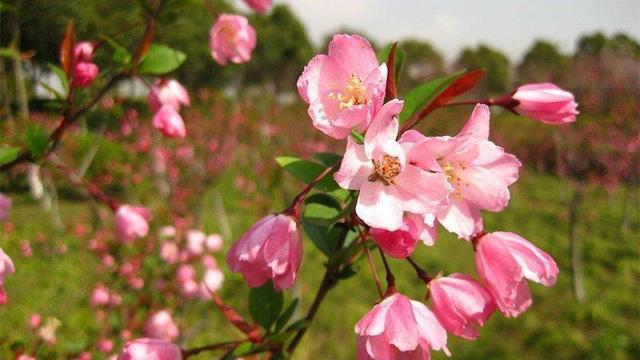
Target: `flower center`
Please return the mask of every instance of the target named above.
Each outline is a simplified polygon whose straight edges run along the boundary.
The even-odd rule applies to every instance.
[[[400,173],[401,169],[401,164],[398,157],[387,155],[382,156],[382,161],[378,162],[372,159],[373,164],[374,166],[375,172],[368,177],[369,182],[373,182],[380,180],[386,187],[393,183],[395,186],[394,178]]]
[[[463,185],[468,187],[470,185],[466,182],[463,182],[462,178],[458,175],[457,170],[465,170],[466,166],[463,162],[459,161],[455,164],[450,163],[452,162],[447,162],[442,159],[437,159],[438,164],[440,165],[444,172],[447,180],[455,189],[453,194],[457,200],[462,200],[463,197],[461,193],[458,188],[459,186]],[[458,169],[454,166],[457,165]]]
[[[362,81],[356,74],[351,74],[346,86],[342,92],[328,94],[329,98],[335,99],[339,101],[340,109],[345,109],[350,108],[355,105],[362,105],[367,103],[367,100],[365,96],[365,92],[366,88],[363,86]]]

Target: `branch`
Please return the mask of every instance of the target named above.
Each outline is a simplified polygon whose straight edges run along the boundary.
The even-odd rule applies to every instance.
[[[205,351],[211,351],[215,350],[231,348],[232,350],[247,340],[238,340],[236,341],[232,341],[216,343],[190,349],[182,349],[182,355],[183,359],[187,359],[187,358],[198,354]]]

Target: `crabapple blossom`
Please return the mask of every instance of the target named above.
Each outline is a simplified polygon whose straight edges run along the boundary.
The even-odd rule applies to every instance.
[[[298,230],[296,221],[293,217],[286,214],[272,214],[261,219],[255,224],[237,241],[233,245],[227,255],[227,263],[232,271],[242,273],[246,281],[250,287],[259,287],[271,279],[274,287],[278,291],[290,288],[294,283],[301,263],[302,253],[302,240]]]
[[[184,138],[186,135],[186,131],[184,121],[182,117],[174,107],[170,105],[164,105],[153,115],[153,127],[160,130],[167,138]]]
[[[112,340],[108,339],[102,339],[98,342],[97,347],[99,351],[106,354],[110,353],[113,349],[114,345]]]
[[[0,222],[6,222],[9,216],[9,210],[11,209],[12,203],[12,199],[7,196],[1,193],[0,194]]]
[[[149,228],[148,222],[151,217],[150,211],[146,207],[127,205],[120,205],[116,211],[114,218],[115,233],[121,242],[129,243],[138,238],[142,238],[147,235]]]
[[[174,241],[164,241],[161,246],[160,253],[160,257],[168,263],[173,264],[177,263],[179,259],[179,249],[177,245]]]
[[[327,135],[337,139],[345,139],[353,129],[364,132],[384,102],[387,73],[386,64],[379,65],[375,53],[367,40],[357,35],[335,35],[329,44],[327,55],[318,55],[312,58],[297,81],[298,92],[304,101],[309,104],[308,113],[313,121],[313,125]]]
[[[91,301],[91,305],[95,307],[102,306],[110,304],[111,294],[110,290],[106,286],[102,284],[98,284],[92,291],[90,301]]]
[[[221,14],[210,31],[210,40],[209,44],[212,57],[219,65],[225,65],[230,61],[237,64],[248,62],[251,58],[252,51],[255,49],[257,41],[256,32],[245,17],[240,15]]]
[[[507,206],[510,196],[508,187],[516,181],[521,164],[515,156],[507,153],[500,147],[488,140],[490,112],[487,105],[478,104],[464,127],[456,136],[426,137],[413,130],[404,133],[399,141],[406,146],[410,157],[418,167],[441,174],[449,183],[453,189],[448,206],[436,213],[437,219],[446,229],[467,240],[482,230],[483,226],[480,209],[496,212],[502,210]],[[431,154],[431,156],[416,156],[416,154]]]
[[[415,359],[430,359],[430,349],[441,350],[450,355],[446,345],[447,339],[447,333],[433,313],[421,302],[414,301],[399,293],[389,296],[373,307],[355,326],[355,331],[358,336],[357,341],[357,359],[362,360]]]
[[[407,160],[407,156],[403,147],[396,140],[399,126],[397,116],[401,110],[404,102],[394,99],[384,105],[376,115],[366,133],[363,145],[358,144],[352,137],[348,138],[346,150],[340,168],[334,175],[334,179],[342,188],[360,191],[355,209],[358,216],[369,226],[390,231],[398,230],[403,224],[403,216],[405,212],[420,214],[433,214],[440,210],[448,195],[451,188],[446,179],[438,174],[423,170]]]
[[[244,0],[247,5],[253,10],[259,13],[265,13],[270,9],[273,4],[273,0]]]
[[[4,252],[2,248],[0,248],[0,287],[4,285],[4,280],[6,277],[15,273],[15,267],[10,257]]]
[[[574,122],[578,113],[577,108],[578,104],[575,102],[573,94],[560,88],[554,84],[550,83],[539,83],[520,86],[511,97],[519,103],[512,109],[519,114],[534,119],[539,120],[547,124],[562,124]]]
[[[479,335],[479,327],[483,326],[486,321],[495,310],[496,306],[488,290],[469,276],[464,274],[455,273],[445,277],[437,277],[429,282],[430,295],[433,305],[433,310],[440,322],[446,330],[454,334],[470,340],[476,339]]]
[[[202,255],[204,251],[204,249],[206,238],[206,234],[201,231],[197,230],[188,230],[186,235],[187,245],[187,250],[191,255],[195,256]]]
[[[28,323],[30,329],[32,330],[36,330],[40,325],[42,321],[42,316],[38,313],[34,313],[30,315]]]
[[[494,300],[503,314],[509,317],[517,316],[526,310],[533,302],[529,288],[525,279],[539,283],[545,286],[554,286],[559,270],[552,257],[520,236],[510,232],[494,232],[480,236],[475,240],[476,252],[475,258],[476,268],[484,284],[492,295]]]
[[[174,344],[170,342],[158,339],[148,338],[140,338],[127,342],[117,360],[182,360],[182,354],[180,348]]]
[[[93,63],[87,62],[81,62],[74,64],[73,73],[73,85],[80,87],[84,87],[88,86],[96,79],[99,74],[99,70],[98,66]]]
[[[223,246],[223,239],[221,235],[217,234],[211,234],[207,236],[205,243],[208,250],[215,252],[222,250]]]
[[[390,256],[396,258],[401,259],[411,255],[416,247],[418,240],[422,240],[426,245],[433,245],[435,238],[435,228],[426,224],[424,218],[415,214],[406,214],[403,219],[403,223],[401,227],[394,231],[390,231],[382,229],[372,228],[368,231],[373,239],[384,252]]]
[[[190,106],[190,98],[188,92],[184,86],[174,79],[161,78],[155,81],[153,85],[151,85],[148,96],[149,105],[153,112],[157,112],[163,105],[170,105],[178,112],[183,104],[185,106]]]
[[[144,331],[146,336],[153,338],[169,341],[176,339],[179,335],[179,330],[168,310],[160,310],[149,317],[145,324]]]
[[[92,62],[94,57],[95,43],[88,41],[82,41],[77,43],[74,47],[73,52],[74,62]]]

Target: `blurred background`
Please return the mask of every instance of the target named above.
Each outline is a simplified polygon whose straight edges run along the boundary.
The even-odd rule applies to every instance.
[[[551,81],[574,93],[581,113],[574,124],[552,127],[497,109],[493,110],[491,139],[524,162],[520,179],[514,186],[510,206],[502,213],[485,215],[485,229],[516,231],[555,257],[561,269],[558,285],[550,289],[533,285],[534,307],[514,320],[494,314],[478,341],[449,340],[453,358],[524,359],[640,359],[640,192],[640,3],[636,1],[483,1],[278,1],[267,15],[252,14],[240,1],[213,1],[217,10],[246,13],[258,36],[258,45],[249,64],[221,67],[214,63],[208,49],[208,32],[216,17],[197,0],[191,0],[162,18],[157,40],[187,53],[187,60],[173,75],[190,90],[192,106],[183,111],[188,137],[180,141],[163,139],[152,129],[144,85],[129,81],[100,103],[67,135],[57,155],[112,196],[152,207],[154,213],[153,232],[165,224],[222,234],[226,248],[261,215],[284,208],[303,185],[277,166],[274,156],[293,155],[309,159],[314,152],[342,152],[345,144],[328,138],[313,128],[294,84],[311,56],[324,51],[333,33],[362,34],[378,49],[396,40],[407,55],[399,85],[401,95],[422,82],[462,69],[485,68],[486,76],[467,97],[473,99],[504,95],[523,83]],[[1,246],[14,260],[18,273],[5,281],[10,303],[0,308],[0,358],[10,358],[18,349],[33,346],[37,337],[27,323],[33,312],[60,320],[56,343],[39,351],[39,359],[71,358],[104,336],[104,322],[90,306],[90,293],[97,283],[119,283],[119,271],[105,266],[90,244],[97,238],[109,237],[110,213],[55,171],[43,167],[36,173],[22,166],[0,176],[1,191],[14,199],[9,222],[2,225]],[[0,3],[1,47],[14,45],[26,55],[22,60],[0,57],[2,144],[20,144],[29,123],[53,130],[59,120],[47,87],[58,86],[46,64],[57,63],[59,47],[67,20],[74,19],[78,39],[100,39],[105,33],[128,45],[142,33],[140,12],[132,0],[13,0]],[[366,267],[331,293],[295,357],[301,359],[349,359],[355,356],[353,326],[378,297]],[[181,330],[180,343],[192,346],[236,335],[209,302],[156,298],[149,303],[170,301]],[[419,246],[416,257],[431,272],[474,272],[472,248],[443,231],[435,247]],[[289,296],[301,296],[300,317],[320,281],[323,257],[308,241],[299,282]],[[419,126],[426,135],[454,135],[469,117],[471,107],[439,109]],[[221,294],[245,312],[247,289],[240,276],[226,272]],[[401,290],[416,298],[424,297],[424,287],[404,262],[393,262]],[[125,319],[144,318],[147,308],[140,306],[140,316],[111,314],[107,319],[112,333],[127,327]],[[142,265],[148,273],[161,274],[165,266],[154,252]],[[226,269],[223,251],[215,255],[222,269]],[[98,52],[96,62],[106,62],[107,52]],[[123,289],[123,303],[133,301]]]

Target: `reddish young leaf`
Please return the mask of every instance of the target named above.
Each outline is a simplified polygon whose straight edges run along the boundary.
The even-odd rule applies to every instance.
[[[75,41],[75,37],[74,24],[73,20],[69,20],[67,24],[63,40],[60,47],[60,52],[59,54],[61,67],[62,67],[69,78],[71,76],[73,57],[73,50]]]
[[[485,71],[483,69],[479,69],[468,72],[457,79],[444,90],[434,101],[437,106],[442,105],[448,102],[454,98],[472,89],[479,81],[484,75]]]
[[[385,101],[393,99],[397,97],[396,78],[395,70],[396,68],[395,64],[397,41],[392,46],[389,55],[387,63],[387,68],[388,72],[387,77],[385,94]]]

